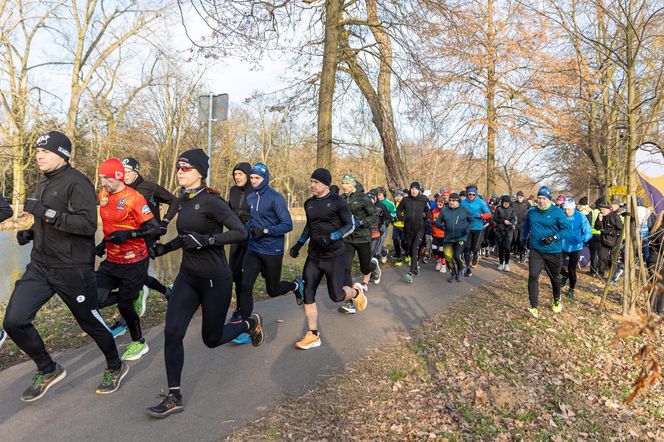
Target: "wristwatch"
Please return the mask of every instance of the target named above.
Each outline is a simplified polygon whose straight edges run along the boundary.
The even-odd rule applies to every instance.
[[[44,214],[45,218],[47,218],[47,220],[52,221],[55,217],[57,214],[57,212],[53,209],[47,209]]]
[[[211,246],[215,245],[215,240],[214,236],[209,236],[208,240],[208,244]]]

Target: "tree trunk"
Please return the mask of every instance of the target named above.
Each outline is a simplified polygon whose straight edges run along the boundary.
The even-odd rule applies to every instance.
[[[336,73],[338,61],[338,52],[340,29],[340,22],[342,18],[343,6],[343,0],[327,0],[325,12],[325,34],[323,60],[320,82],[318,110],[317,143],[317,167],[331,168],[332,164],[332,120],[333,102],[336,83]]]
[[[496,58],[495,37],[493,19],[494,8],[493,7],[493,0],[488,0],[487,9],[487,55],[488,59],[487,68],[486,110],[487,114],[487,145],[486,168],[486,197],[492,195],[495,191],[495,156],[496,128],[497,118],[495,105],[496,85]]]

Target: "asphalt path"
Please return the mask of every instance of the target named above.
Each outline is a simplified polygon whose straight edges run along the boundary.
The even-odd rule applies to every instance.
[[[151,351],[141,359],[130,363],[130,370],[120,389],[112,395],[98,396],[94,392],[105,366],[103,357],[94,344],[56,354],[53,358],[67,369],[68,375],[39,401],[27,405],[18,399],[30,382],[35,369],[31,361],[8,368],[0,373],[0,437],[3,442],[18,441],[218,441],[233,430],[259,417],[277,405],[313,389],[328,376],[339,372],[348,364],[362,357],[396,334],[420,324],[433,314],[442,310],[455,299],[500,276],[492,261],[480,263],[473,276],[460,283],[446,283],[447,275],[435,272],[432,265],[426,265],[411,285],[403,282],[406,266],[385,271],[380,285],[370,284],[367,311],[353,315],[339,314],[323,287],[317,294],[322,346],[308,351],[297,350],[292,344],[306,332],[306,322],[292,295],[257,302],[254,310],[263,316],[266,341],[261,347],[228,344],[215,349],[206,348],[200,336],[201,318],[192,319],[185,341],[185,364],[182,379],[185,412],[160,420],[152,419],[145,414],[145,408],[160,402],[156,395],[167,387],[163,358],[163,326],[154,327],[145,333]],[[121,353],[129,342],[128,334],[117,339]]]

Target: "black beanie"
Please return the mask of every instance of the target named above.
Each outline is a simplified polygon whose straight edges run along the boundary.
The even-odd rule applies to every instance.
[[[465,197],[466,196],[466,192],[467,191],[463,190],[462,191],[461,190],[459,194],[460,198],[461,196]]]
[[[184,162],[189,164],[192,166],[201,174],[202,178],[207,178],[208,171],[209,167],[209,158],[205,152],[201,149],[191,149],[193,150],[186,151],[181,154],[177,162]]]
[[[318,168],[312,173],[311,178],[318,181],[323,184],[327,186],[330,186],[332,181],[332,177],[330,172],[327,169],[323,168]]]
[[[51,151],[67,161],[69,161],[71,156],[71,141],[66,135],[58,131],[52,131],[38,138],[36,142],[36,147]]]
[[[580,198],[579,203],[579,205],[583,206],[588,205],[588,198],[584,196],[585,197]]]
[[[135,158],[131,157],[126,157],[121,160],[122,164],[126,167],[130,168],[131,169],[137,173],[140,173],[140,165],[138,161]]]
[[[501,198],[501,203],[508,202],[508,203],[511,202],[511,199],[509,195],[502,195]]]
[[[250,163],[246,162],[242,162],[240,163],[239,163],[234,167],[232,172],[234,172],[237,170],[242,171],[248,178],[251,173],[251,171],[252,167]]]
[[[422,187],[419,182],[414,182],[410,185],[409,189],[416,188],[422,192]]]

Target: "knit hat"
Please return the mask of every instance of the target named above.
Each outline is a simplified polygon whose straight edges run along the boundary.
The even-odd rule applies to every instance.
[[[66,135],[58,131],[52,131],[39,137],[36,142],[36,147],[51,151],[67,161],[69,161],[71,154],[71,141]]]
[[[466,195],[466,191],[464,190],[460,191],[458,194],[460,197],[463,196],[465,197]],[[453,194],[449,196],[451,197],[449,198],[452,198],[452,195],[455,195]]]
[[[611,209],[611,204],[609,201],[605,200],[601,200],[597,206],[599,208]]]
[[[572,198],[566,198],[562,205],[563,210],[564,209],[575,209],[576,205],[574,199]]]
[[[537,196],[542,196],[550,200],[552,199],[552,193],[550,189],[546,186],[542,186],[538,191]]]
[[[584,196],[585,197],[580,198],[579,203],[580,206],[584,206],[588,205],[588,198]]]
[[[261,176],[262,178],[266,178],[269,174],[269,170],[268,166],[263,163],[259,162],[254,165],[251,170],[250,174],[255,175]]]
[[[124,167],[122,163],[119,159],[115,158],[109,158],[100,164],[99,169],[99,175],[108,178],[110,178],[121,181],[124,181],[124,177],[125,173]]]
[[[522,198],[524,195],[523,191],[519,190],[516,194],[517,197],[521,196]]]
[[[466,187],[466,192],[468,193],[472,193],[477,194],[477,187],[472,185]]]
[[[355,186],[357,185],[357,181],[356,177],[352,174],[350,173],[346,173],[342,178],[341,182],[344,183],[353,184],[351,185]]]
[[[323,168],[318,168],[312,173],[311,178],[317,181],[318,181],[326,186],[330,186],[332,181],[332,177],[330,172],[327,169]]]
[[[451,191],[447,189],[443,191],[442,194],[444,197],[445,195],[449,196],[451,195]]]
[[[131,157],[126,157],[121,160],[123,166],[132,170],[137,173],[140,173],[140,165],[138,161],[135,158]]]
[[[404,192],[400,190],[398,190],[395,192],[395,196],[404,196]]]
[[[182,162],[187,163],[195,168],[205,180],[208,174],[209,166],[209,158],[205,152],[201,149],[197,148],[197,149],[188,150],[180,154],[178,162]]]
[[[418,189],[421,193],[422,191],[422,187],[419,182],[412,182],[408,189],[412,189],[414,188]]]
[[[241,162],[237,164],[236,164],[232,171],[233,174],[236,170],[242,171],[240,172],[243,172],[248,178],[251,173],[252,167],[250,163],[246,162]]]
[[[460,194],[456,193],[451,193],[449,197],[450,200],[460,200]]]
[[[511,202],[510,196],[505,194],[506,195],[502,195],[500,200],[502,204],[503,203],[506,202]]]
[[[558,201],[556,202],[564,202],[566,198],[565,197],[564,195],[559,195],[556,200]]]
[[[595,200],[594,204],[596,208],[598,208],[600,203],[605,200],[601,197],[599,197]]]

